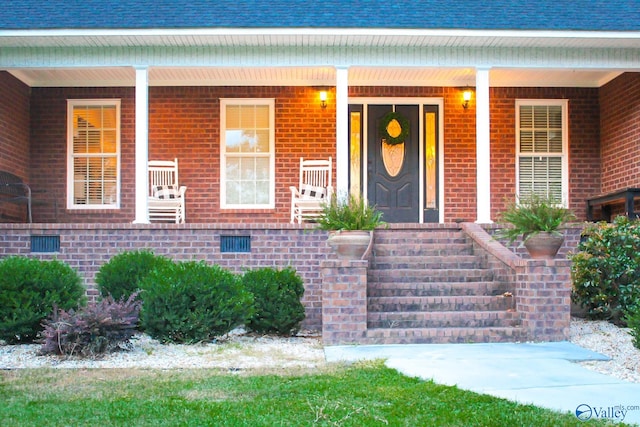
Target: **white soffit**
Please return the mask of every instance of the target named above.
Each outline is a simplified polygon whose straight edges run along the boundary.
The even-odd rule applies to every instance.
[[[294,86],[335,85],[335,67],[189,67],[187,68],[149,68],[149,86]],[[413,68],[391,67],[350,67],[349,72],[349,85],[357,86],[475,86],[475,70],[471,68]],[[131,67],[113,67],[109,68],[46,68],[9,70],[13,75],[31,87],[130,87],[135,86],[135,70]],[[620,74],[622,70],[521,69],[491,69],[490,74],[490,85],[498,87],[600,87]]]
[[[240,28],[218,29],[204,29],[87,30],[0,30],[0,47],[115,47],[167,46],[176,47],[199,46],[264,46],[293,46],[356,47],[360,46],[413,47],[445,46],[464,47],[523,47],[574,48],[638,48],[640,44],[640,32],[543,31],[491,30],[376,29],[313,29],[309,28],[291,29],[244,29]]]

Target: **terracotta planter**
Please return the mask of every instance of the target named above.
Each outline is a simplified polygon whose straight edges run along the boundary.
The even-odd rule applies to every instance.
[[[353,231],[341,231],[331,232],[329,235],[328,242],[329,246],[333,248],[338,258],[356,260],[362,259],[369,246],[372,237],[371,232],[355,230]]]
[[[553,259],[562,245],[565,236],[560,236],[547,232],[541,232],[524,241],[524,245],[533,259]]]

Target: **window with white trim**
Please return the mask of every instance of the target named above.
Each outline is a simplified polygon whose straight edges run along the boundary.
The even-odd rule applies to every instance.
[[[67,124],[68,136],[68,144],[67,208],[72,209],[96,209],[119,208],[120,158],[120,100],[110,99],[95,99],[93,100],[68,100]]]
[[[567,100],[516,100],[517,170],[517,194],[522,199],[526,198],[533,194],[543,197],[549,197],[566,206],[568,202],[567,198],[568,174],[567,156],[568,146],[568,127]]]
[[[221,99],[221,208],[225,209],[275,208],[275,148],[274,113],[275,103],[274,99]]]

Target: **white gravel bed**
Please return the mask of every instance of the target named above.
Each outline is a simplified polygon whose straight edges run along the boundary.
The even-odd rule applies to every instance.
[[[262,368],[284,369],[297,367],[306,368],[313,368],[325,363],[324,353],[318,336],[298,336],[289,338],[252,336],[240,333],[236,333],[217,343],[207,343],[189,345],[163,344],[145,335],[134,336],[128,349],[109,354],[97,359],[70,358],[52,355],[42,356],[37,354],[40,344],[0,346],[0,369],[41,368],[113,368],[172,369],[204,368],[225,369],[233,372],[247,369]]]
[[[632,337],[629,333],[627,328],[620,328],[606,321],[590,321],[579,319],[572,319],[570,341],[584,348],[606,355],[613,360],[607,361],[595,361],[579,362],[586,368],[630,382],[640,383],[640,350],[634,347],[632,343]]]
[[[110,354],[98,359],[84,359],[37,355],[40,345],[0,345],[0,369],[43,368],[137,368],[162,369],[211,368],[228,370],[232,372],[260,368],[280,369],[297,368],[315,368],[326,364],[320,336],[310,332],[289,338],[252,336],[239,331],[217,343],[186,345],[161,344],[145,335],[136,336],[131,341],[130,349]],[[604,321],[588,321],[572,318],[570,342],[611,357],[611,361],[597,361],[579,362],[584,367],[631,382],[640,383],[640,351],[632,346],[632,338],[627,329],[621,328]]]

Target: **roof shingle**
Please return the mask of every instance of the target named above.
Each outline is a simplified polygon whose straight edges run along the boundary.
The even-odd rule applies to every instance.
[[[536,30],[640,31],[640,2],[636,0],[561,0],[517,1],[501,0],[480,1],[474,0],[440,1],[426,0],[311,0],[239,0],[225,1],[203,0],[110,0],[4,0],[0,21],[0,29],[99,29],[204,28],[327,28],[468,29],[488,30],[496,29]]]

